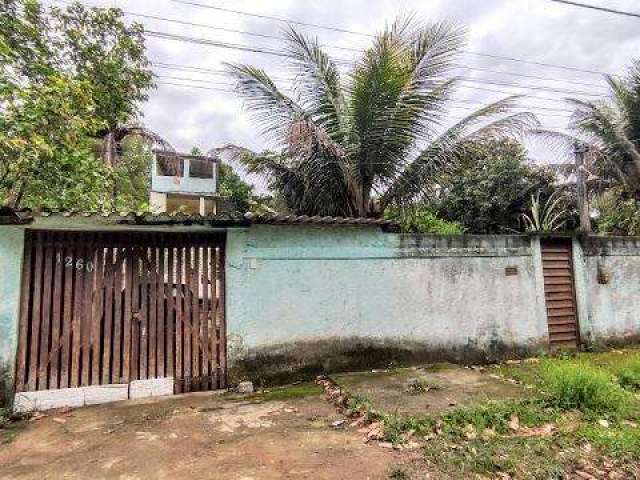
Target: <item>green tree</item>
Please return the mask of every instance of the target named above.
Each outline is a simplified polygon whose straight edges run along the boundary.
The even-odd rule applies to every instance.
[[[84,205],[94,206],[101,201],[102,184],[105,179],[102,166],[93,153],[93,144],[88,135],[101,123],[92,116],[93,103],[87,92],[86,83],[51,74],[45,83],[11,91],[3,96],[0,118],[0,202],[17,208],[22,202],[28,206],[36,206],[38,202],[44,206],[59,207],[67,204],[71,206]]]
[[[233,169],[231,165],[220,163],[218,173],[218,194],[222,197],[231,201],[236,209],[242,212],[246,212],[252,209],[252,205],[257,201],[254,194],[253,186],[244,181]]]
[[[126,125],[138,118],[140,102],[146,100],[146,91],[152,87],[152,76],[145,53],[142,28],[140,24],[125,25],[120,9],[87,8],[76,2],[65,10],[54,8],[46,11],[37,0],[3,0],[0,4],[0,137],[0,198],[13,207],[21,205],[96,208],[113,207],[116,203],[111,195],[119,190],[112,187],[113,182],[119,183],[116,158],[121,158],[123,138],[132,133],[148,139],[159,140],[144,128]],[[96,161],[96,154],[102,156],[104,167]]]
[[[466,231],[473,233],[502,233],[521,229],[521,215],[528,212],[531,196],[540,193],[544,200],[554,192],[554,175],[550,171],[528,163],[525,150],[518,142],[507,140],[473,142],[467,143],[455,161],[450,163],[448,168],[434,180],[434,188],[439,190],[437,197],[429,205],[433,212],[440,218],[462,224]]]
[[[374,203],[383,211],[387,206],[409,204],[431,193],[428,189],[432,176],[456,156],[461,144],[472,138],[503,138],[536,124],[531,114],[509,114],[515,99],[508,98],[480,109],[443,132],[438,127],[444,120],[456,82],[451,73],[463,42],[463,31],[444,23],[418,28],[414,22],[401,20],[377,36],[346,77],[342,77],[336,65],[325,53],[316,39],[308,38],[292,29],[286,35],[288,59],[295,72],[294,97],[286,96],[263,70],[247,65],[229,65],[230,73],[236,81],[236,89],[261,128],[261,133],[275,146],[275,153],[251,154],[244,151],[241,157],[252,171],[266,175],[274,188],[285,200],[291,211],[305,214],[366,216],[375,213]]]

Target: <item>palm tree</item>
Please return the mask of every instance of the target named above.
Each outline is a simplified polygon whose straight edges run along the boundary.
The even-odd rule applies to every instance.
[[[228,65],[238,93],[245,100],[245,106],[261,129],[260,133],[274,146],[273,151],[259,154],[237,147],[235,151],[252,172],[266,175],[274,188],[292,211],[299,214],[320,215],[367,216],[388,206],[410,203],[429,195],[435,187],[433,180],[434,174],[456,158],[470,141],[486,138],[503,138],[537,125],[535,118],[529,113],[511,114],[516,97],[510,97],[483,107],[444,131],[442,127],[456,82],[451,75],[455,59],[463,44],[464,32],[459,28],[443,23],[417,28],[411,19],[397,21],[378,36],[345,77],[315,39],[306,37],[293,29],[286,30],[287,60],[294,72],[292,95],[286,95],[263,70],[247,65],[238,64]]]
[[[593,187],[598,190],[614,185],[618,185],[640,202],[640,61],[635,60],[625,77],[619,78],[610,75],[604,76],[610,88],[610,100],[588,101],[576,99],[568,99],[574,108],[570,127],[572,134],[540,130],[535,133],[546,138],[552,145],[585,150],[588,154],[587,170],[593,180]]]

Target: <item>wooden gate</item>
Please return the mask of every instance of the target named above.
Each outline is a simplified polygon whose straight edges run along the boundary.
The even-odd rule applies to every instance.
[[[31,391],[128,382],[140,379],[175,377],[175,392],[224,388],[226,381],[226,345],[224,303],[224,234],[139,233],[104,232],[97,233],[26,231],[16,382],[17,391]]]
[[[548,323],[550,347],[554,349],[565,347],[576,348],[579,342],[579,332],[577,318],[577,312],[574,283],[571,239],[557,239],[549,240],[543,239],[541,243],[545,295]]]

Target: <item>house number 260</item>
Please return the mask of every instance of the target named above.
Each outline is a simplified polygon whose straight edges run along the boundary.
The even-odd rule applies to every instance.
[[[94,263],[90,260],[86,260],[82,258],[74,258],[70,256],[64,257],[64,263],[65,267],[74,268],[78,270],[85,270],[88,272],[92,272],[94,269]],[[62,259],[60,255],[58,255],[58,263],[62,263]]]

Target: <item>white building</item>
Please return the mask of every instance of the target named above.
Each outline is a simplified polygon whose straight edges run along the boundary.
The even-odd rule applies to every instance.
[[[169,213],[182,212],[191,214],[212,215],[217,213],[217,186],[219,161],[216,157],[188,155],[156,150],[153,157],[150,200],[150,206],[153,212],[165,212]]]

